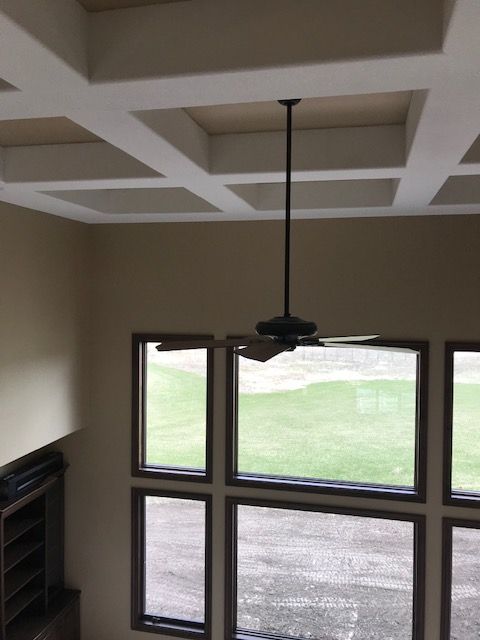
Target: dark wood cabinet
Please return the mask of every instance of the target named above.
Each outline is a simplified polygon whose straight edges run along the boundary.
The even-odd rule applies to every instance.
[[[63,496],[63,472],[48,478],[28,493],[12,500],[0,502],[0,640],[78,640],[79,596],[78,592],[63,589],[63,523],[64,519]]]

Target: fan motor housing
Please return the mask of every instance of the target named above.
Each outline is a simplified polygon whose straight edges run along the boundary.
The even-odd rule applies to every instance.
[[[279,338],[287,338],[292,337],[296,338],[313,336],[317,331],[317,325],[311,321],[307,321],[295,316],[277,316],[265,321],[258,322],[255,328],[258,335],[269,336]]]

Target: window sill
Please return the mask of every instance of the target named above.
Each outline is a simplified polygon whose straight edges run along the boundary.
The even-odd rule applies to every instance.
[[[227,486],[234,486],[271,489],[332,495],[340,495],[414,502],[425,502],[425,496],[413,487],[406,487],[400,486],[396,487],[381,485],[326,481],[319,481],[310,479],[291,477],[292,478],[244,473],[235,475],[227,480]],[[480,500],[480,493],[478,499]]]
[[[204,640],[208,640],[208,636],[205,631],[203,624],[187,623],[183,621],[178,621],[152,616],[146,616],[132,623],[132,630],[147,632],[186,638],[195,638]]]
[[[444,499],[444,504],[447,506],[462,506],[474,508],[480,508],[480,492],[470,491],[453,491],[446,495]]]
[[[180,481],[190,481],[206,483],[211,483],[211,474],[199,469],[180,468],[156,466],[157,465],[146,465],[142,467],[132,468],[132,477],[141,477]]]

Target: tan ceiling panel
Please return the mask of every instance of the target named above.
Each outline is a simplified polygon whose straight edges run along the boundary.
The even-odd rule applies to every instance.
[[[178,2],[184,2],[190,0],[77,0],[87,11],[93,12],[97,12],[120,9],[160,4],[166,4]]]
[[[480,136],[478,136],[463,158],[461,163],[480,163]]]
[[[400,124],[405,123],[412,93],[408,91],[304,99],[294,108],[293,129],[315,129]],[[285,128],[285,108],[274,101],[223,105],[189,108],[185,110],[208,134],[248,133],[281,130]]]
[[[348,208],[391,206],[393,196],[392,181],[388,179],[372,179],[368,180],[349,180],[298,182],[292,184],[292,196],[293,210],[313,209]],[[282,183],[263,183],[254,184],[229,185],[230,189],[258,210],[284,210],[285,188]]]
[[[53,117],[51,118],[43,118],[12,120],[6,120],[0,121],[0,146],[4,147],[19,146],[27,146],[92,142],[99,141],[98,137],[65,117]]]
[[[201,212],[214,212],[219,211],[206,201],[184,188],[145,188],[143,189],[127,189],[89,190],[83,191],[79,190],[44,192],[48,195],[72,203],[87,207],[106,214],[153,213],[178,213]]]
[[[432,205],[457,205],[480,204],[480,175],[460,175],[449,177],[431,202]]]
[[[0,78],[0,91],[17,91],[18,89],[9,83],[5,81]]]

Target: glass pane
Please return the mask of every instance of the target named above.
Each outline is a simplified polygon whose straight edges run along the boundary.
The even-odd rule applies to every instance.
[[[207,364],[207,353],[205,349],[163,352],[158,352],[155,347],[158,343],[148,343],[146,370],[147,384],[145,414],[146,434],[146,451],[145,460],[147,465],[158,465],[170,467],[205,469],[206,441]]]
[[[263,364],[239,357],[238,460],[238,473],[246,473],[413,487],[415,475],[416,390],[417,352],[396,352],[383,349],[313,348],[304,347],[280,355]]]
[[[480,595],[480,530],[468,528],[453,527],[452,534],[452,580],[450,640],[477,640],[480,636],[480,617],[478,606]]]
[[[454,377],[452,461],[452,489],[459,491],[480,491],[480,353],[472,352],[454,352]]]
[[[205,598],[205,505],[204,501],[148,496],[145,499],[145,614],[192,622],[204,622]]]
[[[414,525],[409,522],[240,505],[238,509],[238,553],[237,622],[238,628],[304,638],[339,640],[354,638],[358,640],[408,640],[412,639]]]

